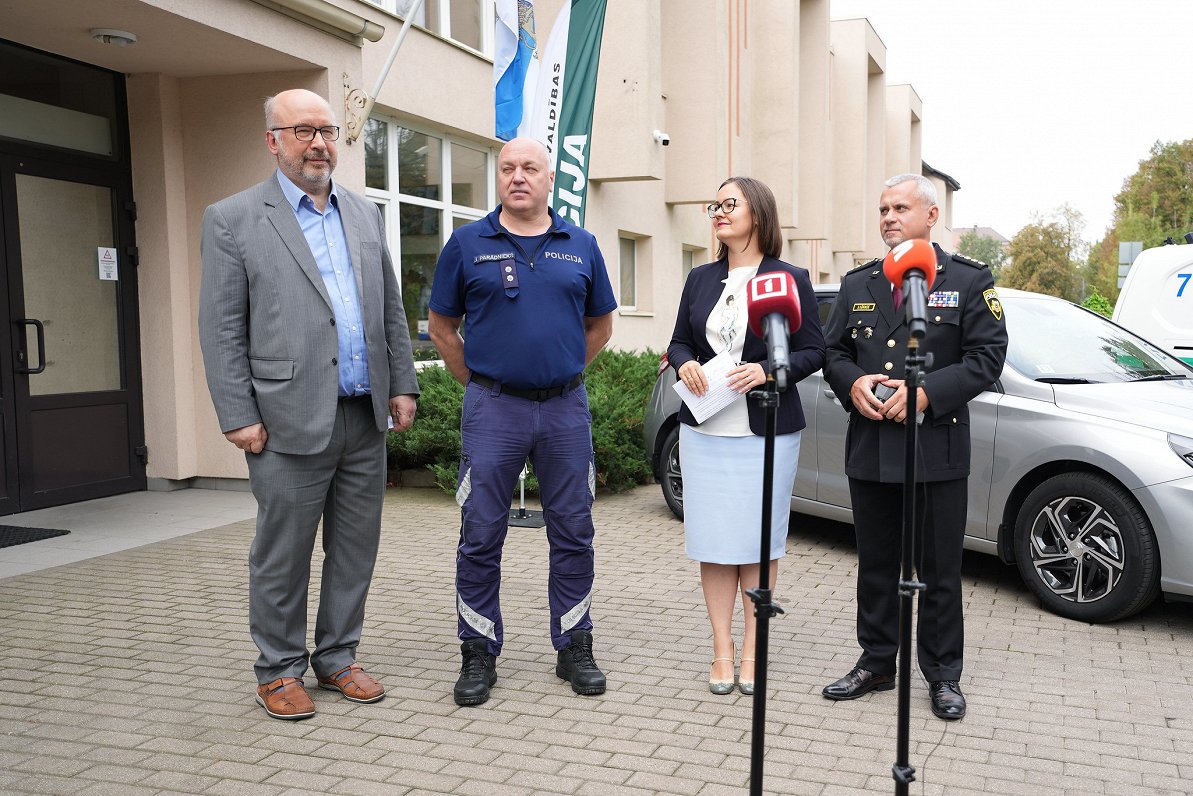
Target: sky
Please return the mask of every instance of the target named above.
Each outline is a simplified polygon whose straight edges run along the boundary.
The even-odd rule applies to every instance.
[[[1084,239],[1099,241],[1112,221],[1114,197],[1156,141],[1181,141],[1193,138],[1193,0],[831,0],[832,19],[867,17],[886,47],[887,84],[910,83],[923,102],[922,157],[929,165],[954,177],[962,187],[955,195],[953,224],[956,231],[977,225],[991,227],[1009,239],[1024,225],[1066,203],[1085,217]]]

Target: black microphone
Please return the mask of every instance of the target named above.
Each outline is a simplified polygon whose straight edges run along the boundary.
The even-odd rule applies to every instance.
[[[883,271],[886,278],[903,291],[903,299],[912,337],[922,338],[926,332],[927,296],[935,278],[937,261],[935,249],[928,241],[920,239],[910,239],[892,248],[884,258]]]
[[[801,309],[797,288],[791,275],[785,271],[776,271],[755,276],[747,284],[747,311],[750,330],[767,344],[769,372],[774,376],[778,392],[786,391],[789,367],[789,335],[801,327]]]

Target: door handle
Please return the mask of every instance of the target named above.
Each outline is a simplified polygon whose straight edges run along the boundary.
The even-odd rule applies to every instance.
[[[36,333],[39,362],[37,367],[33,368],[23,366],[27,359],[25,347],[17,351],[17,359],[22,365],[15,368],[17,373],[30,374],[39,374],[45,370],[45,346],[44,327],[41,321],[34,319],[20,319],[13,322],[17,325],[34,326]]]

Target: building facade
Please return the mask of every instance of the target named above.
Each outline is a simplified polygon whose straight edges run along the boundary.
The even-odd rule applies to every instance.
[[[337,181],[370,197],[382,208],[414,338],[426,347],[426,301],[438,252],[454,229],[479,217],[495,205],[492,75],[493,0],[424,0],[367,119],[360,116],[411,5],[404,0],[0,0],[0,264],[7,291],[0,315],[0,515],[142,488],[236,485],[246,474],[242,455],[222,440],[207,393],[196,335],[200,220],[207,205],[267,177],[275,167],[263,143],[262,100],[283,89],[303,86],[328,98],[344,126]],[[922,102],[910,86],[885,83],[885,45],[865,19],[830,21],[830,0],[770,3],[753,0],[609,0],[597,87],[586,224],[602,245],[619,301],[612,346],[630,349],[666,347],[686,272],[711,258],[716,245],[704,208],[728,175],[752,175],[769,183],[778,199],[787,260],[809,269],[814,281],[833,281],[856,263],[882,253],[875,208],[883,178],[899,171],[925,172],[942,190],[941,241],[952,241],[949,221],[954,179],[922,165]],[[563,0],[536,0],[537,33],[545,39]]]

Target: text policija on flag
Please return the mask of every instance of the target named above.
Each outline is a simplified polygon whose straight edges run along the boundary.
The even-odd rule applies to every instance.
[[[587,178],[596,84],[607,0],[568,0],[562,7],[543,48],[536,31],[533,0],[496,0],[497,13],[494,66],[496,136],[504,141],[517,137],[532,137],[546,144],[555,180],[551,203],[556,212],[574,223],[583,226],[587,191]]]

